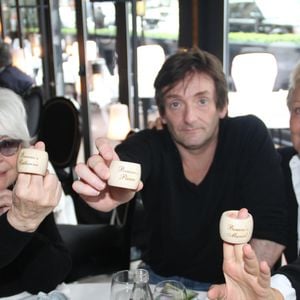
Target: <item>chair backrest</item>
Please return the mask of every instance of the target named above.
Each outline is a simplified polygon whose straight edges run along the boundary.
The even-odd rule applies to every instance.
[[[161,45],[155,44],[150,45],[142,45],[137,48],[137,61],[138,59],[137,66],[138,64],[137,77],[139,89],[139,98],[154,98],[155,92],[153,85],[156,76],[161,67],[165,60],[165,54],[164,50]]]
[[[23,96],[24,104],[27,114],[27,123],[29,131],[31,137],[35,137],[39,134],[38,133],[40,125],[40,121],[43,103],[43,97],[42,88],[38,86],[34,86],[29,89]]]
[[[276,59],[274,55],[270,53],[245,53],[236,55],[233,59],[231,73],[237,92],[253,92],[257,93],[262,92],[272,92],[278,72],[278,68]]]
[[[79,109],[79,105],[74,99],[63,97],[56,97],[48,100],[44,105],[42,109],[38,139],[45,142],[47,153],[48,151],[49,158],[62,184],[64,190],[66,194],[72,194],[72,190],[71,186],[74,179],[73,169],[76,163],[81,141],[81,125]]]
[[[118,221],[113,224],[85,224],[71,225],[59,224],[58,227],[60,233],[66,246],[70,252],[73,262],[71,271],[66,279],[66,282],[73,282],[81,278],[95,275],[106,274],[111,274],[119,270],[129,269],[130,265],[131,232],[135,207],[135,198],[128,203],[122,204],[115,210]]]
[[[64,168],[69,166],[73,166],[76,164],[77,156],[79,151],[81,135],[81,126],[78,103],[72,99],[64,97],[56,97],[47,101],[42,108],[42,112],[39,135],[39,139],[46,143],[46,149],[49,155],[49,158],[55,168]]]

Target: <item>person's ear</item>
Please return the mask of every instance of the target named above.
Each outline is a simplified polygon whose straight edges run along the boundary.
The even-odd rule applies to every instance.
[[[166,115],[161,113],[159,115],[160,121],[162,124],[166,124],[167,122],[164,115]]]
[[[219,118],[222,119],[228,115],[228,105],[226,105],[222,108],[224,109],[219,110]]]

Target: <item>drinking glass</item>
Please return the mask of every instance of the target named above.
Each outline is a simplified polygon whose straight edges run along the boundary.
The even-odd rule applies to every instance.
[[[111,286],[110,300],[130,300],[131,293],[133,286],[133,278],[134,272],[129,270],[123,270],[118,272],[117,272],[112,275]]]
[[[154,300],[186,300],[187,298],[187,292],[185,287],[181,282],[174,280],[165,280],[160,282],[154,287],[153,296],[154,296]]]

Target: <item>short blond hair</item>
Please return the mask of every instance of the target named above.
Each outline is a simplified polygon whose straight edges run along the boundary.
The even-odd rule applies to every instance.
[[[7,136],[14,139],[21,140],[23,147],[27,147],[31,144],[31,139],[28,128],[27,123],[27,116],[23,101],[21,97],[11,90],[4,88],[0,88],[0,136]]]
[[[292,98],[294,91],[299,84],[300,86],[300,62],[298,62],[298,63],[293,71],[292,71],[289,82],[289,89],[287,97],[287,105],[290,110],[291,108],[291,106],[293,98]]]

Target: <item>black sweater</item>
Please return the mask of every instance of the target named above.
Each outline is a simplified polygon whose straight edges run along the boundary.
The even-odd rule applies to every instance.
[[[39,291],[48,292],[56,288],[59,283],[63,282],[71,267],[71,259],[68,252],[64,246],[54,221],[53,214],[50,214],[40,225],[36,232],[32,233],[21,232],[15,229],[8,223],[6,214],[0,215],[0,297],[12,295],[25,291],[34,294],[38,293]]]
[[[120,145],[116,149],[122,159],[141,163],[144,186],[141,194],[145,208],[148,240],[147,251],[143,254],[143,258],[157,274],[164,276],[178,275],[194,280],[211,283],[223,282],[222,263],[223,259],[222,248],[222,242],[219,235],[219,222],[222,211],[247,207],[254,218],[254,238],[265,239],[282,244],[286,244],[287,231],[286,204],[279,156],[275,149],[267,129],[261,121],[253,116],[221,119],[217,148],[213,162],[204,180],[198,185],[193,184],[185,178],[179,153],[167,129],[161,130],[145,130],[131,136]]]

